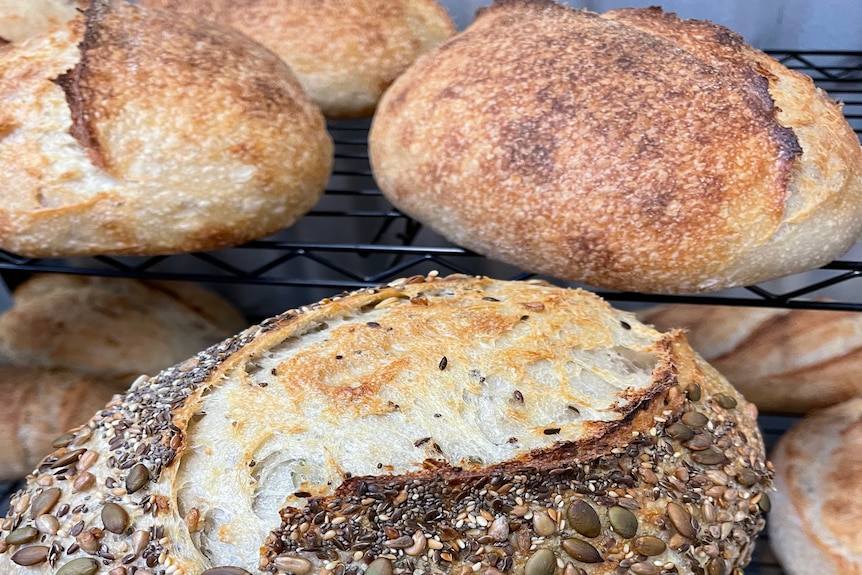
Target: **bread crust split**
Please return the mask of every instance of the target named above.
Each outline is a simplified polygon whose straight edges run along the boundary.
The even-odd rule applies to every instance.
[[[0,248],[35,258],[101,254],[126,255],[163,254],[218,249],[262,237],[288,226],[307,212],[322,194],[331,169],[333,149],[322,115],[309,100],[287,66],[266,49],[241,34],[183,16],[145,9],[121,0],[93,0],[85,11],[64,25],[6,48],[0,55],[0,96],[5,102],[0,119],[0,199]]]
[[[288,63],[309,96],[327,117],[335,119],[359,118],[372,115],[381,96],[394,80],[410,66],[416,58],[436,47],[456,32],[454,24],[445,9],[435,0],[295,0],[141,0],[141,5],[190,15],[235,28],[267,47]]]
[[[406,568],[449,573],[608,574],[630,567],[645,574],[671,562],[680,575],[735,571],[746,564],[764,520],[760,504],[771,484],[754,408],[688,347],[680,331],[662,335],[588,293],[535,282],[502,282],[484,277],[412,278],[328,299],[265,321],[151,378],[139,378],[126,395],[101,410],[33,471],[0,527],[0,570],[11,575],[33,575],[89,566],[104,573],[116,568],[187,574],[308,573],[390,573]]]
[[[862,233],[862,147],[838,106],[809,79],[745,44],[738,34],[709,22],[681,19],[657,8],[615,10],[601,15],[567,7],[550,0],[496,2],[481,12],[471,26],[416,62],[386,93],[374,118],[369,140],[373,173],[382,191],[396,206],[459,245],[532,272],[604,288],[659,293],[705,292],[754,283],[815,268],[844,253]]]

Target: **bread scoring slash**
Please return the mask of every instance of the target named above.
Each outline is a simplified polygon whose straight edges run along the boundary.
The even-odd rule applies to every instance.
[[[416,62],[385,94],[374,118],[368,144],[374,175],[383,193],[400,209],[465,248],[535,273],[617,290],[668,293],[706,292],[763,281],[819,267],[847,251],[862,234],[862,147],[838,106],[807,78],[746,44],[738,34],[709,22],[683,19],[655,8],[614,10],[601,15],[546,0],[498,0],[465,30]]]
[[[509,282],[463,276],[411,278],[325,300],[265,321],[151,378],[140,378],[126,394],[72,433],[29,477],[0,526],[0,571],[11,574],[125,573],[235,575],[258,573],[388,574],[409,572],[567,575],[631,573],[732,573],[747,563],[764,520],[771,480],[754,408],[688,346],[681,332],[659,333],[589,293],[535,282]]]

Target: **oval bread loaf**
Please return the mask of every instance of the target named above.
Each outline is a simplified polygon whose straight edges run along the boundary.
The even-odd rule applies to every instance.
[[[479,14],[472,26],[419,60],[384,94],[369,135],[372,166],[378,185],[395,206],[463,247],[533,272],[607,288],[667,293],[704,292],[753,283],[818,267],[841,254],[856,242],[862,230],[862,148],[839,108],[811,80],[750,47],[734,32],[705,21],[684,20],[655,8],[620,10],[602,15],[568,8],[549,0],[499,0]]]
[[[140,378],[124,397],[108,406],[42,462],[11,502],[10,516],[0,524],[0,570],[11,575],[132,570],[156,573],[239,575],[247,573],[339,574],[420,572],[562,574],[655,573],[657,566],[680,575],[735,572],[749,561],[771,482],[754,408],[688,346],[680,332],[662,335],[589,293],[546,285],[454,276],[446,279],[412,278],[334,298],[272,318],[152,378]],[[82,474],[95,480],[86,490],[74,488]],[[39,532],[42,523],[58,528]]]
[[[731,382],[745,397],[763,411],[802,413],[836,404],[862,394],[862,314],[854,312],[675,304],[655,307],[638,312],[639,319],[663,331],[683,328],[692,347]]]
[[[862,456],[862,396],[810,414],[782,436],[772,454],[775,472],[775,490],[769,525],[770,543],[785,572],[789,575],[805,575],[816,573],[850,575],[862,575]]]
[[[311,208],[323,191],[331,169],[333,148],[321,114],[305,95],[289,68],[269,51],[239,33],[179,15],[145,9],[121,0],[93,0],[88,9],[61,27],[5,49],[0,54],[0,171],[0,248],[36,258],[100,254],[160,254],[215,249],[262,237],[290,225]]]
[[[68,369],[98,377],[124,381],[127,387],[139,374],[154,374],[239,331],[249,325],[239,311],[216,294],[190,283],[139,280],[108,277],[94,277],[63,274],[39,274],[20,285],[13,292],[13,306],[0,316],[0,359],[21,366]]]
[[[384,91],[418,56],[431,50],[455,33],[454,25],[444,8],[435,0],[282,0],[140,0],[140,5],[180,12],[231,26],[266,46],[288,63],[309,96],[328,117],[339,119],[371,116]]]

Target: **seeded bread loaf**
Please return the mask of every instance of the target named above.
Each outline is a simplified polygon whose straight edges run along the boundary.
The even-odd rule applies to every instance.
[[[807,415],[780,439],[772,455],[775,472],[775,489],[769,525],[771,546],[787,575],[808,575],[814,573],[849,575],[862,575],[862,465],[862,396]]]
[[[470,27],[419,60],[388,89],[373,119],[369,148],[375,179],[393,204],[457,244],[529,271],[606,288],[667,293],[705,292],[757,282],[818,267],[846,251],[862,233],[862,148],[839,108],[807,78],[745,44],[738,34],[709,22],[681,19],[657,8],[618,10],[603,15],[568,8],[550,0],[499,0],[478,15]]]
[[[262,237],[288,226],[311,208],[323,191],[331,169],[333,148],[320,112],[305,95],[289,68],[268,50],[237,32],[183,16],[145,9],[121,0],[93,0],[87,10],[59,28],[7,47],[0,54],[0,190],[0,248],[27,256],[48,257],[100,254],[160,254],[215,249]]]
[[[731,573],[748,563],[771,483],[753,407],[688,347],[680,331],[662,335],[588,293],[541,284],[453,276],[445,279],[416,277],[322,301],[268,320],[152,378],[142,378],[46,458],[11,502],[10,514],[0,525],[0,571],[10,575],[135,570],[152,573],[241,575],[247,573],[340,574],[413,572],[563,574],[658,573]]]
[[[82,276],[63,274],[39,274],[20,285],[13,292],[13,306],[0,316],[0,359],[14,365],[71,370],[101,378],[124,381],[126,387],[140,374],[154,374],[239,331],[248,325],[239,311],[216,294],[190,283],[134,280],[121,278]]]
[[[125,392],[129,384],[103,380],[92,375],[72,371],[0,364],[0,475],[0,481],[14,481],[25,477],[43,458],[45,453],[51,450],[52,443],[70,429],[88,421],[92,414],[106,405],[114,394]]]
[[[371,116],[383,92],[418,56],[431,50],[455,33],[454,24],[437,0],[298,0],[140,0],[141,5],[193,15],[233,27],[266,46],[287,62],[310,97],[329,118],[347,118]]]
[[[684,328],[691,346],[721,373],[750,401],[763,411],[803,413],[845,401],[862,393],[862,314],[855,312],[779,309],[675,304],[655,307],[639,312],[638,318],[662,331]]]

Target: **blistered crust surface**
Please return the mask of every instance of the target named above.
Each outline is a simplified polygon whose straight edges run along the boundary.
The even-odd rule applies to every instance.
[[[121,564],[158,573],[198,573],[212,566],[236,566],[249,571],[339,574],[381,569],[532,571],[537,563],[602,575],[636,564],[673,564],[681,574],[744,566],[763,522],[759,504],[770,481],[754,411],[716,372],[691,352],[679,333],[663,336],[585,292],[535,284],[452,277],[445,280],[415,278],[329,300],[271,319],[153,378],[140,378],[126,395],[62,441],[12,500],[10,515],[1,525],[0,566],[12,575],[46,573],[64,565],[98,556],[110,569]],[[26,531],[40,515],[48,533]],[[479,408],[483,404],[503,411],[496,416]]]

